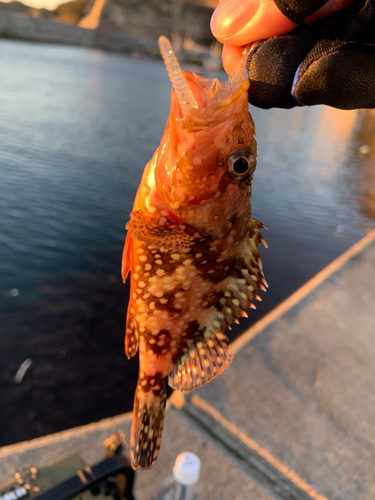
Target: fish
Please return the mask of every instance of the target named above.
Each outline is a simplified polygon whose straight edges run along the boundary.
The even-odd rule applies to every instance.
[[[130,296],[126,322],[125,353],[129,359],[139,351],[139,375],[135,393],[131,437],[131,459],[133,469],[153,467],[159,453],[163,428],[168,383],[174,389],[189,391],[199,388],[223,372],[232,359],[225,330],[242,316],[247,316],[246,309],[255,308],[253,301],[260,298],[256,291],[267,286],[258,249],[259,242],[267,246],[260,230],[265,227],[251,216],[251,191],[256,162],[255,126],[248,109],[247,90],[250,82],[244,78],[245,68],[243,60],[225,84],[215,79],[207,79],[181,69],[169,41],[161,36],[159,44],[172,84],[170,114],[159,146],[144,170],[127,226],[127,232],[122,261],[122,277],[125,282],[130,271]]]

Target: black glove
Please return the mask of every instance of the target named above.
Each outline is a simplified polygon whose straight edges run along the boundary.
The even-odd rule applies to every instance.
[[[269,108],[273,107],[290,108],[300,105],[324,104],[342,109],[375,108],[375,0],[356,1],[355,7],[339,11],[311,25],[303,24],[288,34],[271,38],[253,45],[248,58],[247,67],[250,82],[249,95],[249,102],[261,108]],[[294,22],[301,21],[327,2],[320,0],[274,0],[281,11]]]
[[[274,0],[274,2],[282,13],[290,20],[296,24],[301,24],[304,22],[305,18],[313,14],[323,6],[324,4],[328,3],[328,0]]]

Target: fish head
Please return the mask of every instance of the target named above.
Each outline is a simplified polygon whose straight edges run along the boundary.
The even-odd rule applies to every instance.
[[[212,236],[221,238],[228,234],[236,219],[246,213],[250,218],[251,183],[256,164],[256,147],[254,123],[248,110],[248,80],[244,80],[225,98],[218,100],[224,84],[215,79],[207,79],[186,71],[182,73],[197,105],[185,112],[176,93],[172,88],[170,116],[159,149],[155,171],[155,181],[158,192],[167,208],[179,219]]]

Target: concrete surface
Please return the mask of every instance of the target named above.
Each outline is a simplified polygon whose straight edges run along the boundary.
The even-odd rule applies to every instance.
[[[167,412],[161,452],[154,470],[137,472],[135,491],[138,500],[151,500],[169,476],[176,456],[183,451],[193,451],[202,461],[201,479],[196,488],[202,499],[297,500],[373,500],[375,496],[375,261],[375,230],[264,319],[233,344],[235,360],[222,375],[206,386],[184,398],[176,392]],[[0,479],[6,480],[24,463],[42,465],[66,453],[79,453],[89,464],[100,460],[103,454],[101,444],[113,431],[122,430],[129,437],[131,415],[124,415],[94,424],[0,449]]]
[[[275,498],[248,475],[231,462],[221,451],[194,426],[189,425],[183,415],[170,405],[166,417],[165,425],[168,430],[163,437],[163,449],[154,468],[148,471],[142,471],[137,474],[135,484],[135,492],[137,500],[146,499],[151,500],[163,487],[170,478],[176,456],[183,451],[190,451],[197,454],[202,462],[201,475],[205,480],[198,483],[196,491],[202,500],[215,500],[219,498],[223,500],[240,500],[248,497],[254,500],[270,500]],[[0,448],[0,481],[8,481],[23,464],[42,466],[54,461],[62,455],[76,453],[80,455],[86,463],[92,464],[104,458],[104,449],[101,445],[107,437],[118,430],[124,432],[126,436],[130,436],[131,417],[130,413],[118,417],[106,419],[100,422],[22,443]],[[233,484],[237,486],[233,492]]]
[[[224,374],[200,390],[199,397],[215,409],[222,416],[265,449],[317,491],[332,500],[369,500],[375,498],[375,288],[375,244],[372,243],[316,289],[242,348]]]
[[[184,419],[184,414],[171,407],[166,417],[165,426],[168,430],[163,436],[163,452],[161,452],[154,468],[148,471],[141,471],[137,475],[135,492],[138,500],[154,498],[155,494],[162,488],[164,483],[171,475],[172,469],[177,455],[183,451],[189,451],[194,453],[201,459],[201,479],[196,486],[196,491],[202,500],[242,500],[248,498],[254,500],[270,500],[274,498],[268,491],[258,484],[255,480],[239,467],[237,463],[228,457],[225,449],[219,449],[209,437],[201,433],[199,427]]]

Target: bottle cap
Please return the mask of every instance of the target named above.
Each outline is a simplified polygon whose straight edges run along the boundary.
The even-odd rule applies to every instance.
[[[173,468],[173,476],[176,481],[181,484],[187,486],[195,484],[198,481],[199,477],[200,468],[201,464],[199,458],[194,454],[190,452],[182,452],[176,459],[175,464]]]

